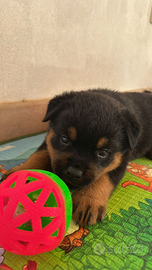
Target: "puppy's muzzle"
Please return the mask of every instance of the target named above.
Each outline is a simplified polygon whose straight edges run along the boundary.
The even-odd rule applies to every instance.
[[[80,181],[81,180],[83,175],[83,171],[81,169],[71,166],[69,166],[65,172],[69,181],[72,182]]]

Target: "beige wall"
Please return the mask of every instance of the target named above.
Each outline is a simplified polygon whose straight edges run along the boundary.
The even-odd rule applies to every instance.
[[[120,90],[129,89],[134,89],[146,87],[152,87],[152,26],[149,22],[152,3],[150,0],[77,0],[73,1],[69,0],[12,0],[14,1],[0,0],[0,102],[4,102],[48,98],[64,90],[75,90],[86,89],[89,87],[106,87],[115,88]]]

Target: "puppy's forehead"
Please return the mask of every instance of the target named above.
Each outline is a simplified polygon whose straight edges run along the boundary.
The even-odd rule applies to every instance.
[[[77,127],[72,126],[68,128],[68,135],[72,142],[73,141],[79,140],[79,133],[76,128]],[[99,149],[106,146],[108,143],[108,139],[106,137],[102,137],[98,139],[96,138],[95,142],[96,144],[96,149]]]
[[[68,136],[73,141],[77,143],[78,142],[83,145],[87,145],[94,148],[99,149],[103,147],[111,142],[111,138],[114,138],[117,133],[119,133],[120,127],[118,123],[120,116],[118,111],[116,110],[111,111],[111,105],[109,110],[109,103],[106,107],[104,103],[99,105],[98,103],[94,102],[88,106],[88,103],[84,104],[83,99],[78,102],[74,103],[72,102],[62,110],[60,112],[57,116],[54,125],[57,134],[63,134]],[[115,111],[115,113],[112,112]]]

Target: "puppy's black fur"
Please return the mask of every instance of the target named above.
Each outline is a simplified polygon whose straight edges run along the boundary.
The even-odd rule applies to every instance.
[[[8,171],[3,177],[4,180],[10,173],[18,170],[29,169],[42,169],[51,171],[59,176],[68,185],[71,190],[77,190],[73,197],[73,218],[82,225],[95,223],[99,220],[103,219],[106,213],[106,204],[112,192],[124,175],[128,161],[146,155],[150,158],[152,157],[152,95],[147,93],[117,92],[105,89],[95,89],[86,91],[65,93],[56,97],[50,101],[43,122],[49,121],[49,129],[45,140],[35,153],[22,165]]]

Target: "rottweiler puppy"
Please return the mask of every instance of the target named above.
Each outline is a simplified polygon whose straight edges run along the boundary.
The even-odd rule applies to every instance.
[[[50,171],[58,175],[68,186],[70,190],[75,191],[73,197],[73,219],[81,225],[90,224],[94,224],[98,221],[102,221],[106,213],[106,207],[109,197],[124,175],[128,161],[146,155],[152,159],[152,95],[147,93],[127,92],[118,92],[105,89],[94,89],[86,91],[64,93],[50,100],[43,122],[49,121],[49,127],[45,140],[35,153],[31,155],[27,161],[20,166],[11,169],[3,176],[3,180],[11,173],[18,170],[31,169],[41,169]]]

